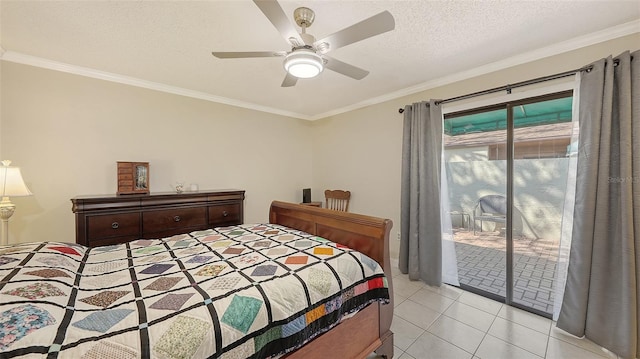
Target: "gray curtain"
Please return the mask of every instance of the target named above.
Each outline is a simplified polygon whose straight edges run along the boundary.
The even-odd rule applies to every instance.
[[[401,237],[399,259],[399,267],[402,273],[407,273],[411,280],[422,280],[430,285],[437,286],[442,285],[442,237],[440,211],[440,192],[442,141],[442,111],[440,105],[436,105],[435,100],[428,102],[421,102],[406,106],[404,110],[404,124],[402,158],[401,201]]]
[[[580,129],[577,182],[575,198],[574,221],[567,279],[563,301],[557,323],[558,327],[576,336],[583,336],[625,358],[640,357],[639,337],[640,261],[640,198],[640,50],[632,54],[626,52],[616,58],[603,59],[593,64],[592,70],[581,74],[579,110]]]

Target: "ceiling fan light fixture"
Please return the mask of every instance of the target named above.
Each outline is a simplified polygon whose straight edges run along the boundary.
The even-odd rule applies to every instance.
[[[285,57],[284,64],[285,70],[290,74],[298,78],[311,78],[316,76],[322,72],[324,68],[322,57],[317,54],[313,51],[308,49],[299,49],[292,52]]]

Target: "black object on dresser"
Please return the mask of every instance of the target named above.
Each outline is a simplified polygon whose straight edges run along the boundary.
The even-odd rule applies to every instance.
[[[153,239],[215,227],[243,224],[243,203],[245,190],[213,190],[205,191],[177,193],[173,192],[155,193],[143,195],[121,195],[79,196],[71,199],[76,219],[76,243],[91,247],[117,244],[141,238]]]

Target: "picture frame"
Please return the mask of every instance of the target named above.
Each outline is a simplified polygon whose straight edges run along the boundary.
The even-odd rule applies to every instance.
[[[136,194],[147,194],[150,192],[149,187],[149,162],[133,162],[117,161],[117,195]]]

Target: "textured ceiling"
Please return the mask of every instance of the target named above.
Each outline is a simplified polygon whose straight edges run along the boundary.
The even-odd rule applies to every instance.
[[[331,56],[371,72],[367,77],[359,81],[325,70],[317,79],[300,79],[295,87],[280,88],[285,74],[281,58],[265,58],[220,60],[210,55],[211,51],[289,51],[288,45],[252,1],[20,1],[2,0],[0,6],[0,42],[4,60],[39,64],[46,67],[64,66],[65,70],[147,86],[237,105],[309,119],[314,119],[414,89],[481,67],[511,59],[559,44],[564,44],[615,28],[623,28],[623,34],[640,31],[640,6],[638,1],[367,1],[338,1],[316,0],[279,2],[289,17],[298,6],[310,7],[316,12],[316,20],[307,32],[321,38],[385,10],[391,11],[396,23],[396,30],[329,52]]]

